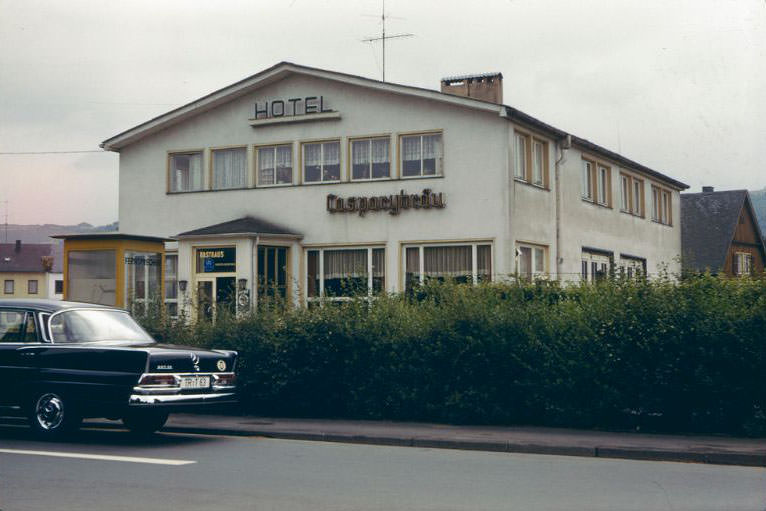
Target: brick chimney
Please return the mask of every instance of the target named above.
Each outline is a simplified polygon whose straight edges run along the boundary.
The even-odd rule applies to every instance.
[[[702,188],[702,192],[705,193],[713,193],[714,191],[714,187],[712,186],[703,186]]]
[[[502,78],[502,73],[483,73],[485,74],[454,76],[441,79],[441,92],[461,96],[502,104],[503,99]]]

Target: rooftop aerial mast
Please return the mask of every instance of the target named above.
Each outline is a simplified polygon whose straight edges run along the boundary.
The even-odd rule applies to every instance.
[[[367,42],[372,43],[372,42],[381,41],[382,45],[382,82],[386,80],[385,76],[386,64],[386,40],[389,39],[413,37],[413,34],[409,33],[390,35],[386,35],[386,21],[385,0],[382,0],[382,12],[381,16],[382,26],[382,35],[379,37],[374,37],[363,39],[363,42]]]

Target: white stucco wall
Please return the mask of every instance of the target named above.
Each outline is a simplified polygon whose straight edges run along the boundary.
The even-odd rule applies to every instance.
[[[548,141],[549,187],[543,189],[513,180],[514,125],[496,114],[402,94],[375,91],[350,84],[301,75],[292,76],[240,97],[123,148],[120,158],[119,217],[121,232],[165,237],[249,215],[282,225],[305,236],[300,242],[282,240],[291,246],[290,265],[297,296],[297,282],[305,277],[303,245],[383,244],[386,248],[386,286],[389,291],[400,291],[403,275],[401,244],[408,242],[490,240],[493,244],[493,271],[498,278],[516,271],[515,245],[517,241],[547,246],[546,267],[553,277],[556,272],[556,194],[555,163],[558,157],[556,141],[542,133],[537,134]],[[644,175],[646,216],[638,218],[619,212],[619,166],[611,163],[613,208],[604,208],[582,201],[580,193],[581,152],[577,147],[567,150],[561,168],[561,267],[564,280],[578,280],[582,247],[591,247],[613,252],[617,262],[621,253],[646,258],[649,274],[655,274],[663,263],[672,271],[679,268],[674,258],[680,253],[679,192],[673,191],[673,227],[651,222],[651,179]],[[341,183],[166,194],[168,153],[203,149],[203,163],[207,180],[211,147],[247,146],[252,182],[255,144],[293,143],[294,182],[300,182],[300,142],[339,138],[341,142]],[[384,134],[391,137],[392,175],[397,175],[399,134],[435,130],[442,131],[444,152],[443,176],[438,177],[349,183],[349,138]],[[444,193],[447,205],[445,209],[405,210],[395,216],[385,212],[368,212],[363,218],[357,214],[326,212],[326,196],[331,193],[340,197],[419,193],[425,188]],[[325,106],[341,112],[341,119],[254,127],[249,124],[256,101],[323,95]],[[204,245],[237,245],[237,278],[252,278],[253,240],[205,240]],[[179,243],[179,278],[193,286],[193,247],[204,242],[186,241]]]

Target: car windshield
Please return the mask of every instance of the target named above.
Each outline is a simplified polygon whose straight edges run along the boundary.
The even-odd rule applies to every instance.
[[[53,315],[50,321],[50,330],[53,342],[72,343],[106,341],[143,341],[152,342],[153,340],[133,319],[128,313],[116,310],[72,310]]]

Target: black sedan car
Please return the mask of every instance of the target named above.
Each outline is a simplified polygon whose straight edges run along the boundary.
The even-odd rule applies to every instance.
[[[120,419],[133,432],[149,433],[160,429],[172,411],[189,410],[203,405],[233,402],[235,398],[235,366],[237,353],[233,351],[209,350],[156,343],[125,310],[89,304],[48,300],[0,299],[0,407],[10,407],[25,414],[35,430],[44,436],[53,437],[77,428],[85,417]]]

